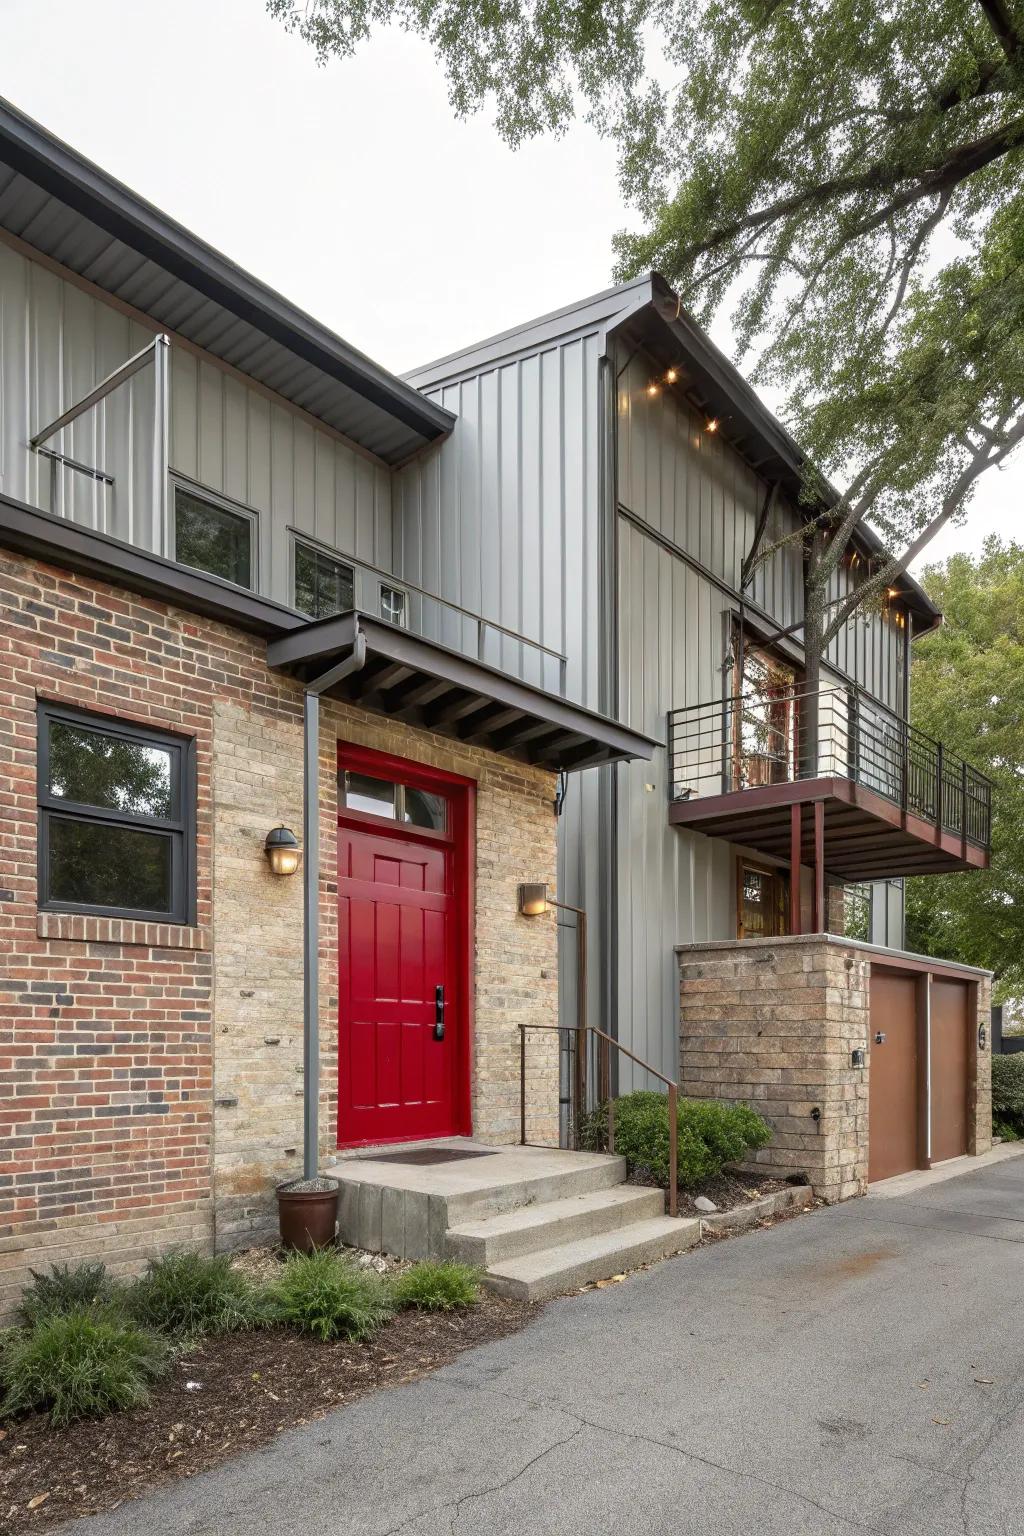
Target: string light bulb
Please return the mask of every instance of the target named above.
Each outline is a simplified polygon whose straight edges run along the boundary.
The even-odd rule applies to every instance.
[[[678,378],[678,370],[674,367],[670,367],[665,375],[667,383],[674,384]]]
[[[705,429],[708,434],[713,434],[717,432],[719,428],[719,420],[716,418],[711,418],[706,421],[706,425]]]
[[[659,392],[659,388],[657,383],[652,381],[647,387],[647,393],[649,397],[653,397],[657,396]]]

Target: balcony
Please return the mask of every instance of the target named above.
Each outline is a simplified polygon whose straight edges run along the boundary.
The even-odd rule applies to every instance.
[[[750,847],[770,857],[811,867],[823,892],[826,876],[845,883],[988,867],[990,853],[992,785],[987,777],[856,687],[827,687],[811,694],[799,685],[793,688],[765,689],[669,712],[670,822]]]

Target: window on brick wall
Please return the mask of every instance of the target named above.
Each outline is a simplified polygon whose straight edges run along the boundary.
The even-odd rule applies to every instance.
[[[39,906],[46,909],[178,923],[194,922],[195,776],[193,742],[187,738],[42,702],[39,706],[38,765],[39,838]]]

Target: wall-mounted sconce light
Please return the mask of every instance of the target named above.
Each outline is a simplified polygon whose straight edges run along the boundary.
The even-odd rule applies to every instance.
[[[264,852],[273,873],[279,876],[293,875],[298,868],[300,859],[300,848],[295,834],[287,827],[277,826],[268,833],[264,846]]]
[[[984,1051],[986,1047],[987,1037],[987,1032],[985,1024],[981,1023],[978,1028],[978,1045],[980,1050]]]
[[[518,886],[518,910],[521,915],[532,917],[542,915],[548,910],[549,902],[547,891],[547,885],[542,883],[523,883]]]
[[[861,1048],[854,1048],[851,1053],[851,1065],[855,1068],[862,1068],[865,1064],[865,1051]]]

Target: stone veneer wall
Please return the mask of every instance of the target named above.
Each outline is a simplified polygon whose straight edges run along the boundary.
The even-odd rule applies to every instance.
[[[685,1095],[748,1102],[771,1122],[775,1133],[771,1144],[752,1155],[754,1161],[779,1176],[805,1174],[820,1197],[833,1202],[866,1192],[868,1179],[870,1060],[870,984],[872,964],[884,964],[884,956],[865,946],[826,935],[805,935],[777,939],[722,941],[680,948],[680,1087]],[[977,1051],[969,1100],[968,1151],[977,1154],[991,1147],[991,1053]],[[977,980],[979,1021],[987,1022],[991,984],[983,976]],[[851,1066],[852,1050],[865,1050],[866,1067]]]
[[[772,1123],[775,1134],[771,1144],[754,1154],[755,1161],[779,1176],[806,1174],[818,1195],[834,1201],[865,1192],[867,1181],[867,1072],[850,1066],[852,1049],[868,1047],[870,957],[851,946],[833,944],[818,934],[785,940],[747,940],[680,948],[680,1083],[683,1094],[748,1102]],[[810,1115],[816,1107],[822,1112],[817,1123]]]
[[[301,881],[274,879],[261,853],[267,829],[279,822],[301,827],[301,689],[267,668],[264,642],[239,630],[0,549],[0,682],[8,701],[0,723],[0,798],[6,827],[0,877],[0,1116],[0,1315],[9,1311],[32,1268],[99,1255],[124,1272],[169,1246],[242,1244],[273,1226],[272,1183],[301,1166]],[[326,704],[321,768],[322,1148],[333,1153],[336,1122],[336,741],[338,737],[471,776],[478,783],[473,1129],[485,1141],[518,1140],[518,1020],[554,1022],[557,1015],[557,937],[553,917],[529,920],[516,915],[517,881],[555,878],[553,775],[346,706]],[[195,736],[197,761],[197,913],[194,927],[39,912],[36,899],[36,708],[40,698]],[[529,1135],[557,1143],[558,1037],[541,1033],[531,1048]]]

